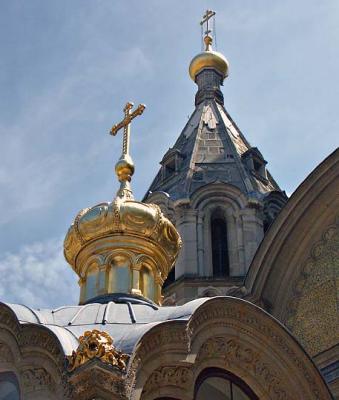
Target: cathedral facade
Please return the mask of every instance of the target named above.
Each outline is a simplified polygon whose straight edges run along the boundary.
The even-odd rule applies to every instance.
[[[131,184],[134,166],[130,153],[131,122],[142,114],[145,106],[126,103],[122,121],[112,127],[112,136],[123,134],[122,154],[114,169],[121,187],[112,201],[83,209],[77,214],[66,235],[64,245],[65,258],[79,278],[79,304],[55,309],[33,309],[24,305],[0,303],[0,400],[103,400],[107,399],[140,400],[251,400],[256,399],[299,400],[321,400],[339,398],[338,309],[339,235],[339,150],[335,151],[312,172],[289,199],[270,174],[265,160],[258,148],[251,146],[224,107],[221,86],[228,75],[228,60],[214,49],[208,24],[214,13],[207,10],[203,20],[207,27],[204,39],[206,48],[191,61],[189,72],[198,89],[195,100],[195,109],[175,144],[162,158],[160,169],[141,203],[134,199]]]

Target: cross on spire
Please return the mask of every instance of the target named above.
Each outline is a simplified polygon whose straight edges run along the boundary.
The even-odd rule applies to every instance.
[[[215,12],[211,10],[206,10],[205,15],[204,14],[203,18],[200,23],[201,26],[206,23],[206,31],[204,32],[207,37],[211,32],[211,30],[209,28],[209,21],[214,15],[215,17]]]
[[[115,136],[119,130],[123,128],[123,138],[122,153],[120,158],[116,164],[115,169],[118,179],[120,183],[120,188],[117,194],[117,196],[123,199],[133,199],[132,191],[130,185],[131,178],[134,172],[134,164],[132,159],[129,153],[130,141],[130,125],[132,120],[136,117],[142,114],[145,108],[145,105],[141,104],[133,111],[132,111],[134,104],[129,101],[124,108],[124,119],[120,122],[111,128],[110,133],[113,136]]]

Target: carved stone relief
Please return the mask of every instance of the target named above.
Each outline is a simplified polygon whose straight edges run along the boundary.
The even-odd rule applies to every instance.
[[[154,371],[148,379],[143,389],[143,393],[147,393],[159,388],[159,386],[178,386],[182,388],[188,388],[192,384],[193,378],[193,374],[192,370],[188,367],[182,366],[165,366],[161,367]]]
[[[338,341],[338,326],[339,322],[337,316],[338,293],[339,249],[339,235],[338,224],[333,224],[324,233],[321,240],[314,245],[311,250],[310,255],[305,261],[301,272],[293,288],[293,294],[288,306],[287,316],[285,323],[304,346],[310,355],[314,355],[335,345]]]
[[[10,347],[5,344],[0,342],[0,362],[13,362],[13,355],[11,350]]]
[[[222,361],[221,365],[227,369],[232,370],[232,366],[239,364],[248,371],[248,374],[253,374],[258,381],[262,381],[262,386],[266,388],[267,392],[271,395],[273,395],[275,399],[282,400],[292,399],[292,397],[288,394],[287,389],[283,384],[281,375],[276,371],[274,367],[263,360],[261,354],[257,351],[243,344],[239,341],[232,338],[220,337],[215,337],[206,341],[201,348],[198,356],[197,363],[204,361],[209,358],[214,359],[221,359]]]
[[[50,374],[43,368],[30,368],[24,369],[21,373],[21,380],[23,387],[25,393],[28,393],[40,390],[46,388],[48,388],[51,392],[55,392],[55,384]]]

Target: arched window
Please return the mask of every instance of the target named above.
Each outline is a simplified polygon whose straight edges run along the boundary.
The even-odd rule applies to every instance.
[[[4,373],[0,373],[0,400],[20,400],[20,393],[18,381],[15,375],[11,372],[2,372]]]
[[[222,210],[218,209],[213,212],[211,219],[211,235],[212,253],[213,275],[215,277],[222,277],[229,276],[229,259],[228,255],[227,232],[227,226],[225,218],[223,214]]]
[[[111,263],[110,280],[110,291],[113,293],[129,293],[131,289],[132,285],[132,276],[130,266],[130,259],[123,254],[119,255],[115,255]]]
[[[146,266],[143,266],[140,271],[140,289],[144,296],[154,301],[155,299],[155,294],[154,290],[155,286],[154,278],[152,270]]]
[[[236,376],[223,370],[216,368],[210,368],[203,371],[199,376],[196,383],[194,400],[258,400],[258,398],[246,383]]]

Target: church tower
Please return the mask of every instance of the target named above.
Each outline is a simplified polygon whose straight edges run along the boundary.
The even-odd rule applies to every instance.
[[[183,247],[175,266],[175,272],[170,275],[165,285],[164,293],[168,304],[181,304],[194,298],[205,296],[225,295],[241,285],[256,251],[267,229],[287,200],[286,194],[279,187],[266,168],[267,163],[258,148],[251,146],[224,107],[224,100],[221,87],[229,72],[229,63],[223,55],[212,48],[214,32],[213,25],[215,12],[207,10],[200,24],[207,27],[203,37],[205,49],[193,58],[189,67],[190,76],[198,88],[195,98],[195,109],[173,147],[168,150],[160,162],[161,167],[144,198],[145,202],[151,202],[159,205],[163,212],[175,225],[183,239]]]

